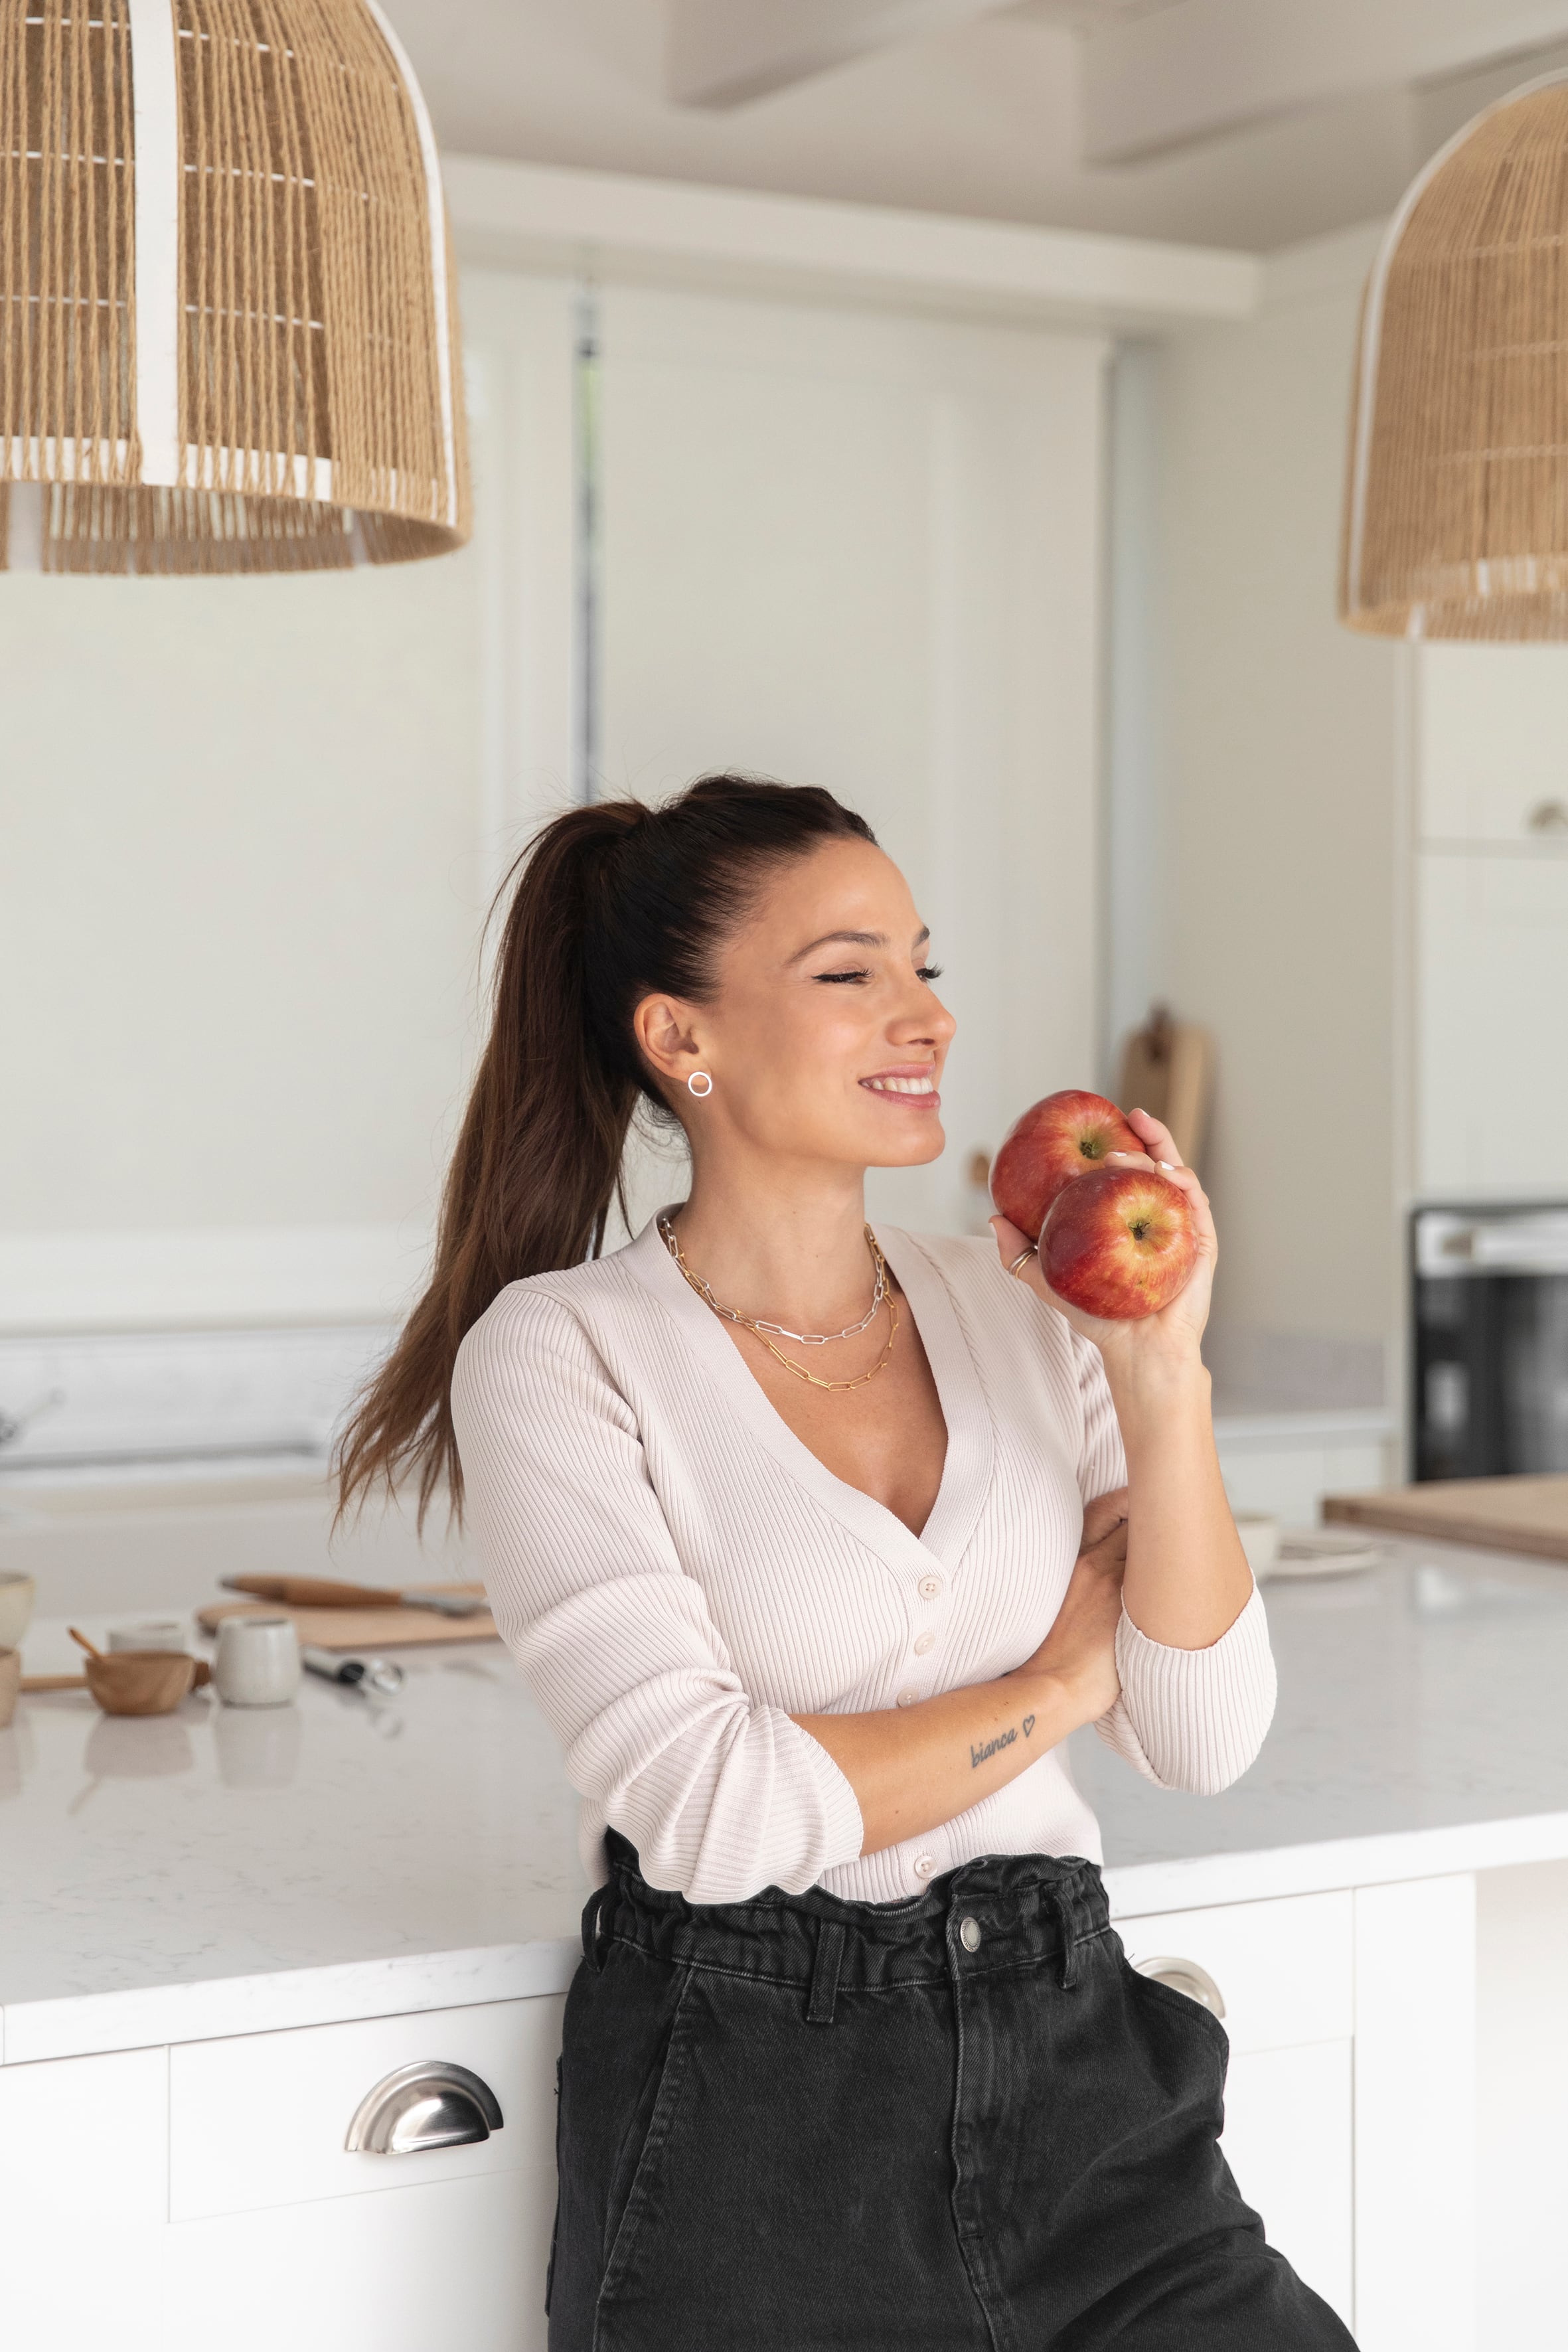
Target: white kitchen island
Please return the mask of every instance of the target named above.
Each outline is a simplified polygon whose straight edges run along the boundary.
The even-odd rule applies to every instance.
[[[199,1696],[157,1722],[112,1722],[76,1694],[24,1701],[0,1744],[0,2229],[14,2341],[74,2352],[94,2346],[358,2352],[531,2352],[545,2341],[541,2300],[552,2206],[553,2064],[585,1889],[555,1745],[496,1645],[408,1652],[404,1692],[375,1702],[309,1680],[294,1709],[237,1712]],[[1510,1931],[1492,1938],[1506,1973],[1523,1938],[1554,1932],[1552,1864],[1568,1853],[1568,1571],[1493,1557],[1390,1543],[1387,1566],[1331,1582],[1269,1588],[1281,1705],[1266,1752],[1237,1790],[1210,1801],[1154,1791],[1081,1735],[1074,1763],[1102,1816],[1113,1912],[1135,1959],[1194,1964],[1218,1987],[1234,2047],[1226,2149],[1278,2241],[1352,2321],[1366,2352],[1484,2352],[1509,2338],[1476,2329],[1478,1918],[1499,1886]],[[489,2137],[411,2155],[349,2154],[342,2143],[361,2099],[395,2070],[425,2060],[464,2065],[491,2087],[504,2121]],[[67,1664],[63,1626],[40,1623],[26,1645],[30,1671]],[[1548,2011],[1533,2028],[1545,2086],[1564,2030]],[[1508,2000],[1554,1965],[1543,1942],[1498,1995]],[[1544,2321],[1550,2265],[1541,2246],[1538,2304]],[[1488,2111],[1507,2142],[1507,2100]]]

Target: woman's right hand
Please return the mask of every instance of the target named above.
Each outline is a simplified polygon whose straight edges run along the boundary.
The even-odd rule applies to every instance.
[[[1058,1616],[1038,1649],[1015,1671],[1020,1677],[1047,1675],[1068,1693],[1078,1722],[1092,1722],[1110,1709],[1121,1693],[1115,1656],[1115,1638],[1121,1612],[1121,1587],[1127,1550],[1127,1489],[1121,1488],[1097,1499],[1087,1507],[1080,1550]]]

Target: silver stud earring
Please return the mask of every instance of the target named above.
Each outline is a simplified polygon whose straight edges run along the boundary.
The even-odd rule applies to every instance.
[[[713,1080],[711,1075],[705,1071],[698,1070],[689,1074],[686,1082],[689,1092],[698,1098],[706,1098],[713,1091]]]

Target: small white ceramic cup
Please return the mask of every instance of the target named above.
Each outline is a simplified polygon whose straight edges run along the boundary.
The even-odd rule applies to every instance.
[[[188,1647],[186,1625],[180,1619],[166,1618],[110,1627],[107,1636],[107,1647],[111,1654],[181,1651]]]
[[[0,1649],[19,1648],[31,1618],[36,1592],[35,1579],[22,1571],[0,1570]]]
[[[1234,1515],[1244,1550],[1256,1580],[1260,1582],[1268,1577],[1279,1557],[1280,1536],[1279,1523],[1276,1517],[1268,1514],[1238,1512]]]
[[[285,1616],[226,1617],[218,1626],[214,1677],[218,1695],[225,1703],[234,1706],[267,1706],[286,1705],[295,1697],[301,1677],[298,1636],[292,1620]]]
[[[0,1647],[0,1730],[6,1728],[11,1723],[20,1686],[21,1672],[21,1658],[19,1651],[10,1646]]]

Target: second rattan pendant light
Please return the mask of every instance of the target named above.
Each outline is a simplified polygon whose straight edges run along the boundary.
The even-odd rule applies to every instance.
[[[434,140],[419,90],[395,37],[371,0],[0,0],[0,549],[10,571],[192,573],[312,570],[430,556],[460,544],[470,529],[453,274]]]
[[[1480,114],[1433,160],[1408,192],[1391,226],[1367,284],[1354,392],[1341,590],[1341,618],[1357,630],[1388,635],[1509,640],[1568,638],[1568,75],[1554,74],[1530,84]]]

